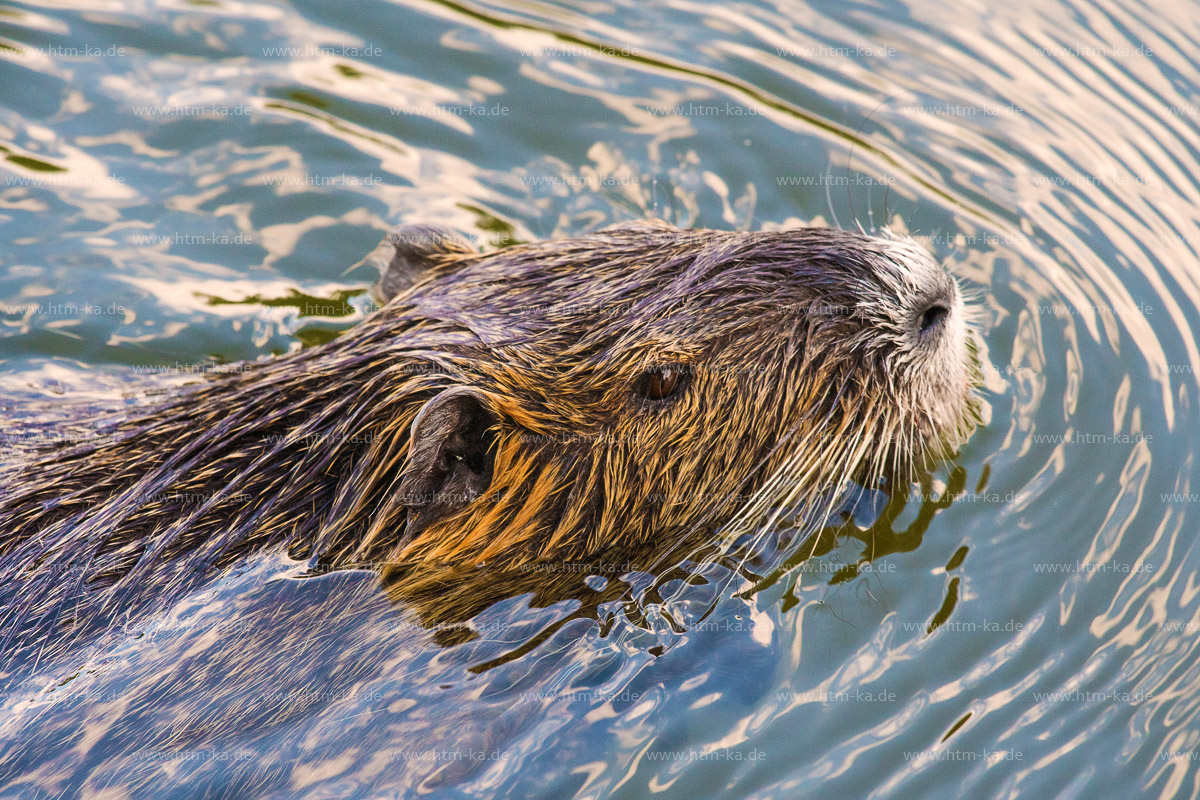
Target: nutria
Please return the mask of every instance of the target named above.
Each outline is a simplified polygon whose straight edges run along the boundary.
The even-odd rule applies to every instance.
[[[10,646],[66,625],[79,634],[117,614],[136,614],[259,548],[278,547],[323,567],[390,565],[402,573],[433,566],[510,570],[539,561],[583,558],[608,547],[668,543],[701,526],[754,525],[776,508],[847,484],[909,471],[949,452],[971,430],[973,409],[966,309],[956,281],[910,239],[816,228],[753,232],[682,231],[658,222],[638,222],[571,239],[521,244],[483,255],[434,227],[410,226],[391,232],[369,258],[382,268],[376,314],[328,344],[215,374],[136,411],[103,421],[95,440],[40,449],[5,469],[0,500],[0,580],[14,588],[4,604],[0,634]]]

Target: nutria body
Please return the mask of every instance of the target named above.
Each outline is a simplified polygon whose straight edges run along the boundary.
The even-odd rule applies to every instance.
[[[378,291],[386,304],[362,324],[331,343],[213,376],[130,416],[106,421],[99,440],[39,452],[6,471],[0,503],[0,580],[20,588],[5,601],[0,636],[30,641],[52,626],[84,627],[96,620],[138,612],[260,548],[279,547],[324,566],[391,565],[404,571],[427,565],[508,569],[547,559],[579,559],[605,548],[671,541],[700,526],[758,522],[772,508],[859,480],[909,469],[959,443],[971,423],[971,385],[963,302],[954,280],[911,240],[816,228],[771,232],[680,231],[658,223],[637,223],[574,239],[533,243],[482,255],[429,228],[394,231],[374,254],[385,272]]]

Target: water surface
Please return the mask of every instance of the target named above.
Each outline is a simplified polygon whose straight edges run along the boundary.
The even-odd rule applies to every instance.
[[[0,6],[0,383],[10,419],[38,400],[113,403],[138,384],[178,381],[212,366],[325,342],[369,313],[369,269],[352,267],[396,221],[438,222],[473,234],[484,248],[583,231],[648,214],[693,227],[763,228],[816,222],[907,230],[945,261],[976,295],[986,388],[985,423],[955,460],[910,493],[862,499],[837,537],[806,562],[782,539],[766,543],[741,571],[719,560],[704,568],[705,581],[665,583],[616,563],[585,579],[593,591],[556,600],[530,588],[444,625],[395,600],[370,572],[312,575],[280,553],[259,556],[155,617],[119,621],[105,644],[11,671],[0,707],[0,797],[717,797],[1186,797],[1200,794],[1200,666],[1196,487],[1199,264],[1200,7],[1119,2],[692,2],[688,0],[543,2],[43,2]]]

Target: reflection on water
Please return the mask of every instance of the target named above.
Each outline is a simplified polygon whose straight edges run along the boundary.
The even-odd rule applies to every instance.
[[[472,234],[484,248],[572,233],[646,213],[705,227],[775,227],[811,221],[891,227],[913,233],[975,291],[988,396],[984,424],[955,460],[918,485],[865,492],[832,528],[807,538],[787,532],[652,554],[605,554],[595,563],[519,575],[437,575],[403,587],[363,570],[313,574],[281,553],[256,558],[153,618],[118,620],[109,636],[73,653],[5,673],[0,715],[0,796],[228,797],[415,796],[609,797],[1194,796],[1200,783],[1200,689],[1194,463],[1200,236],[1198,10],[1126,2],[809,4],[784,0],[725,6],[689,1],[466,3],[40,3],[0,7],[0,380],[9,446],[21,445],[18,424],[68,433],[62,397],[100,406],[122,403],[135,386],[174,384],[210,367],[324,342],[371,312],[369,267],[354,266],[396,220],[438,222]],[[32,419],[33,400],[49,398],[60,422]]]

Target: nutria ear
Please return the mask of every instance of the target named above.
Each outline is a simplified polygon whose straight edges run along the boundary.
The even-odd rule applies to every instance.
[[[455,255],[468,255],[474,252],[463,237],[447,229],[432,225],[419,224],[397,225],[386,234],[377,247],[360,262],[374,265],[379,271],[381,278],[371,291],[381,306],[412,286],[440,262]]]
[[[408,456],[399,481],[398,500],[409,510],[404,540],[411,540],[430,524],[456,513],[485,491],[491,483],[494,457],[491,447],[494,437],[492,429],[498,419],[480,393],[470,387],[457,387],[443,391],[425,404],[412,423]]]

